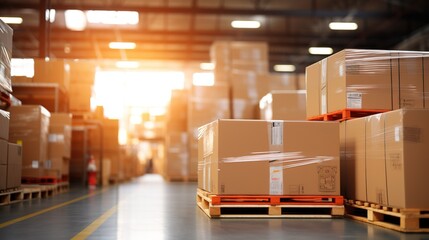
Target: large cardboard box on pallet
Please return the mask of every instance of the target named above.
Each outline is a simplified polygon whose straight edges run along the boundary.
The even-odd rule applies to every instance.
[[[429,141],[428,137],[429,129],[429,110],[425,109],[402,109],[389,112],[383,114],[385,118],[385,147],[386,177],[388,205],[397,208],[406,208],[429,209],[429,196],[426,184],[429,180],[429,175],[426,173],[429,166],[428,158],[429,154]]]
[[[23,164],[23,168],[33,168],[38,169],[43,167],[47,158],[49,123],[50,114],[43,106],[37,105],[25,105],[21,106],[11,106],[10,109],[11,116],[10,123],[10,142],[22,144],[23,150],[23,156],[22,160]]]
[[[9,135],[10,117],[10,113],[6,111],[2,110],[0,110],[0,139],[8,140],[9,139]]]
[[[275,91],[272,91],[266,95],[260,100],[259,104],[260,114],[260,118],[266,120],[306,120],[306,91],[304,90],[293,91],[283,90],[284,91],[279,90]]]
[[[34,61],[34,73],[33,82],[38,83],[57,83],[61,87],[68,90],[70,85],[70,68],[66,60],[62,59],[50,59],[52,60],[39,59],[35,58]]]
[[[326,80],[321,83],[326,81],[327,87],[327,104],[326,108],[328,113],[346,108],[367,109],[392,109],[392,102],[391,83],[392,75],[390,59],[390,51],[376,51],[356,50],[346,49],[335,54],[327,58]],[[322,106],[322,114],[326,113]],[[326,103],[322,102],[322,105]]]
[[[0,165],[0,190],[5,190],[7,185],[7,165]]]
[[[50,123],[49,127],[48,144],[48,155],[47,160],[45,164],[45,168],[50,169],[60,169],[60,175],[69,175],[69,160],[71,156],[71,141],[72,115],[68,113],[51,113]]]
[[[71,61],[66,62],[69,64],[70,68],[70,83],[73,84],[84,84],[93,85],[94,83],[96,71],[96,66],[93,61],[83,60],[75,60]]]
[[[320,91],[322,64],[322,60],[307,67],[305,76],[306,80],[306,89],[307,93],[306,98],[306,114],[307,118],[317,116],[321,114],[321,110],[320,108],[321,104],[320,95]]]
[[[273,195],[340,195],[339,145],[339,122],[276,121],[248,120],[217,120],[200,128],[198,147],[199,162],[198,187],[214,194]]]
[[[16,188],[20,186],[21,185],[22,163],[22,146],[17,144],[9,143],[8,144],[8,156],[7,177],[7,188]]]
[[[178,132],[187,131],[187,118],[188,100],[188,96],[189,92],[186,90],[173,90],[171,93],[171,100],[167,109],[166,122],[166,128],[167,132]]]
[[[11,77],[11,67],[12,49],[13,29],[7,24],[0,20],[0,67],[1,71],[0,72],[0,87],[8,92],[12,92]]]
[[[367,201],[366,164],[366,128],[367,118],[358,118],[341,122],[340,134],[343,136],[341,143],[343,146],[342,152],[344,153],[341,160],[342,184],[343,189],[342,194],[348,199],[364,201]]]
[[[299,88],[297,82],[298,84],[298,75],[296,74],[292,74],[266,73],[268,74],[263,74],[261,77],[262,80],[267,82],[269,86],[269,90],[271,91],[276,90],[298,90]],[[304,90],[305,88],[305,81],[304,83]]]

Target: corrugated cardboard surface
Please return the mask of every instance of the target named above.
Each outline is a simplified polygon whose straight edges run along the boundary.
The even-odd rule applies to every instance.
[[[268,120],[273,120],[271,119],[280,120],[306,120],[306,91],[285,91],[273,91],[260,100],[260,105],[261,115],[261,119]]]
[[[70,82],[70,73],[66,63],[64,59],[58,59],[46,61],[45,59],[34,59],[34,73],[33,82],[38,83],[58,83],[62,87],[69,90]]]
[[[22,148],[20,145],[16,144],[9,143],[8,146],[8,156],[7,177],[7,188],[15,188],[20,186],[21,184],[22,161]]]
[[[275,123],[269,121],[255,120],[218,120],[200,128],[199,149],[199,187],[216,194],[269,194],[273,192],[270,172],[273,162],[279,166],[283,179],[277,190],[283,194],[324,195],[338,195],[340,191],[339,147],[339,126],[337,122],[276,121]],[[273,153],[277,153],[293,155],[293,161],[282,162],[269,160]],[[262,154],[262,161],[245,161]],[[330,160],[323,161],[317,156],[327,156]],[[273,136],[283,136],[281,141]]]
[[[0,165],[0,190],[2,190],[6,189],[7,183],[6,184],[7,178],[7,165]]]
[[[308,118],[320,115],[321,113],[320,104],[321,106],[320,100],[321,96],[320,95],[321,70],[322,65],[320,61],[311,65],[306,68],[306,89],[307,93],[306,100],[306,113],[307,118]]]
[[[23,150],[23,168],[36,167],[42,167],[44,162],[47,158],[48,144],[48,137],[50,113],[44,108],[38,105],[25,105],[21,106],[11,106],[10,110],[11,114],[10,127],[10,142],[15,143],[22,142]]]
[[[172,177],[186,177],[188,174],[188,163],[189,159],[188,148],[188,136],[187,132],[169,132],[166,136],[166,142],[165,146],[166,154],[165,175]]]
[[[388,197],[389,205],[398,208],[418,208],[425,209],[429,208],[429,195],[426,184],[429,179],[427,172],[429,165],[429,161],[427,161],[429,154],[429,139],[427,138],[429,131],[429,110],[415,110],[407,109],[405,110],[399,110],[385,113],[385,132],[387,185],[388,189]]]
[[[4,140],[0,139],[0,165],[6,165],[8,161],[7,159],[8,155],[7,156],[8,152],[8,142]]]
[[[10,113],[6,111],[0,110],[0,139],[8,140],[9,139],[9,135],[10,117]]]

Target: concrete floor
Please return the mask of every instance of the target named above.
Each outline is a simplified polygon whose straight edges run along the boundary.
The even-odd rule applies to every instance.
[[[209,219],[195,204],[196,183],[166,183],[157,175],[147,175],[128,183],[102,190],[97,190],[88,196],[89,190],[72,188],[69,192],[45,199],[38,199],[0,207],[0,239],[73,239],[132,239],[190,239],[206,240],[225,239],[229,240],[240,239],[250,240],[255,239],[331,239],[429,239],[429,234],[406,234],[346,219]]]

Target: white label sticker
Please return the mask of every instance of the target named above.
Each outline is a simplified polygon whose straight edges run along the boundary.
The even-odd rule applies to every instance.
[[[283,195],[283,170],[282,166],[270,166],[270,195]]]
[[[326,85],[327,65],[327,60],[326,58],[321,61],[322,66],[321,67],[321,88],[324,88]]]
[[[339,75],[340,77],[344,76],[344,65],[341,63],[339,66]]]
[[[394,132],[395,142],[399,142],[400,140],[400,128],[402,128],[398,126],[394,128]]]
[[[62,134],[49,134],[48,137],[48,141],[52,143],[59,142],[64,142],[64,135]]]
[[[327,112],[327,103],[326,88],[322,90],[321,95],[321,114],[326,114]]]
[[[362,93],[359,93],[354,92],[350,93],[347,93],[347,108],[354,108],[361,109],[362,107]]]
[[[271,145],[283,145],[283,122],[272,122],[271,129]]]
[[[32,168],[39,168],[39,161],[35,160],[33,160],[32,163]]]

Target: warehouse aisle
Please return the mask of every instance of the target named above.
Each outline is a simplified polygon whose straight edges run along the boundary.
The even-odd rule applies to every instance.
[[[283,239],[287,238],[300,239],[365,239],[369,238],[380,239],[428,239],[429,235],[421,234],[405,234],[345,219],[254,219],[250,220],[236,219],[221,220],[217,219],[210,220],[205,214],[196,207],[195,200],[196,183],[165,183],[159,175],[148,174],[131,182],[106,189],[101,189],[91,193],[83,189],[73,189],[68,193],[62,194],[46,199],[0,207],[0,239],[70,239],[74,237],[78,239],[144,239],[247,239]]]

